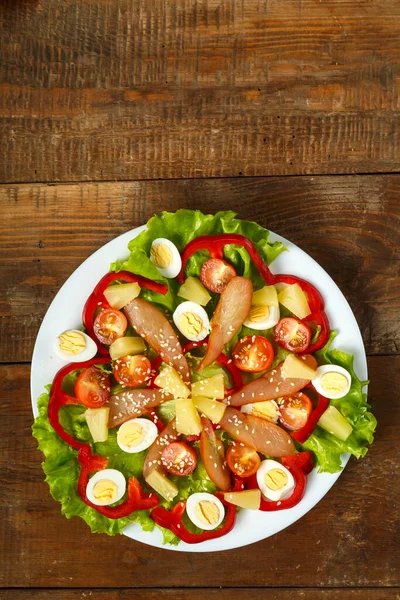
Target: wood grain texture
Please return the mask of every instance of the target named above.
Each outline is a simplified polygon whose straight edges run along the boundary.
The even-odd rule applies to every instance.
[[[318,261],[335,280],[349,301],[361,329],[368,354],[398,354],[400,345],[400,329],[395,325],[400,320],[400,175],[371,176],[257,178],[88,184],[76,185],[6,185],[0,187],[0,252],[3,259],[0,264],[0,361],[7,362],[30,360],[37,329],[56,292],[76,267],[96,249],[120,234],[147,221],[152,214],[164,209],[175,210],[180,207],[195,208],[210,212],[229,208],[238,211],[239,217],[254,220],[296,243]]]
[[[283,589],[253,588],[239,589],[211,589],[207,588],[195,589],[175,589],[137,590],[106,590],[90,589],[68,590],[8,590],[0,591],[0,600],[133,600],[159,600],[161,595],[166,600],[201,600],[205,597],[210,600],[291,600],[295,599],[300,600],[399,600],[400,594],[398,589],[345,589],[315,589],[299,588],[294,590]]]
[[[69,0],[0,0],[0,32],[2,59],[0,66],[0,126],[2,133],[0,171],[1,182],[70,181],[143,179],[327,173],[381,172],[398,171],[400,155],[400,17],[400,0],[336,0],[328,2],[317,0],[202,0],[118,0]]]
[[[2,560],[0,587],[86,587],[211,587],[225,586],[238,587],[387,587],[400,585],[398,565],[400,560],[400,481],[397,475],[400,458],[398,435],[400,424],[400,404],[392,400],[400,395],[400,356],[369,358],[370,400],[379,423],[375,442],[363,461],[351,460],[335,486],[314,509],[299,521],[279,534],[259,543],[232,551],[208,554],[174,553],[137,543],[125,537],[109,538],[104,535],[91,535],[86,525],[76,517],[69,521],[62,517],[58,506],[51,498],[40,467],[41,455],[35,450],[36,444],[30,433],[32,419],[29,394],[29,365],[0,366],[0,377],[4,390],[0,407],[0,474],[2,485],[0,500],[0,544]]]

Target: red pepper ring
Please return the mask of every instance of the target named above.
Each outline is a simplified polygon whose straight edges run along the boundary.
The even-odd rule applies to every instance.
[[[105,356],[109,354],[109,349],[101,345],[96,336],[93,327],[94,313],[99,307],[106,308],[111,308],[104,296],[104,292],[110,284],[115,281],[124,281],[130,283],[137,283],[142,287],[161,294],[166,295],[168,291],[168,286],[134,274],[127,271],[121,271],[119,272],[109,272],[100,280],[88,298],[84,306],[82,316],[82,320],[88,335],[95,341],[98,349],[98,353]]]
[[[106,506],[99,506],[94,504],[87,498],[86,489],[89,479],[89,474],[93,472],[105,469],[108,463],[108,458],[92,454],[89,446],[85,445],[78,452],[78,460],[81,466],[81,469],[78,481],[78,492],[83,502],[104,516],[111,519],[116,519],[128,516],[137,510],[149,510],[158,505],[159,501],[157,495],[153,493],[144,493],[138,480],[134,477],[128,478],[128,496],[126,500],[119,505],[114,507]]]
[[[311,321],[315,323],[321,327],[321,330],[316,341],[307,347],[301,354],[312,354],[325,346],[329,339],[330,331],[330,326],[328,318],[325,312],[326,311],[322,311],[318,313],[313,313],[301,321],[306,323]]]
[[[303,443],[308,439],[313,432],[319,420],[322,415],[326,410],[330,404],[330,400],[318,393],[318,403],[315,409],[311,412],[305,425],[300,430],[291,432],[292,437],[298,442]],[[314,389],[311,383],[304,388],[310,388]]]
[[[282,457],[281,462],[292,474],[295,482],[295,486],[291,495],[285,499],[277,501],[269,501],[261,497],[260,510],[264,512],[269,512],[287,509],[296,506],[304,496],[307,480],[307,476],[311,471],[313,467],[313,459],[311,453],[307,451],[299,453],[295,455],[287,457]],[[246,489],[259,489],[256,475],[252,475],[246,482]]]
[[[223,536],[230,532],[235,524],[236,516],[236,506],[225,501],[223,493],[218,492],[214,495],[219,498],[226,507],[225,522],[221,528],[209,531],[204,531],[200,534],[194,534],[188,531],[182,522],[183,515],[186,507],[186,502],[182,501],[177,503],[170,511],[162,507],[158,507],[152,510],[150,515],[156,524],[169,530],[186,543],[191,544],[200,543],[211,539],[215,539]],[[243,489],[243,481],[239,478],[235,478],[235,483],[232,491],[237,491]]]
[[[62,391],[62,385],[64,377],[76,369],[83,369],[98,364],[104,364],[110,362],[110,358],[101,358],[97,357],[81,363],[71,363],[61,368],[56,375],[53,381],[51,389],[48,407],[48,416],[49,422],[54,430],[65,442],[76,450],[88,445],[80,442],[79,442],[67,433],[61,425],[59,419],[59,411],[62,406],[69,404],[78,404],[80,401]]]
[[[234,385],[231,391],[238,388],[243,386],[243,382],[242,377],[240,370],[236,367],[232,360],[223,353],[221,353],[217,359],[218,364],[226,368],[229,372],[232,378]],[[184,345],[182,349],[183,354],[187,353],[193,349],[202,347],[208,344],[208,337],[203,340],[198,342],[191,341]]]
[[[232,244],[241,246],[245,248],[249,254],[253,262],[268,285],[273,283],[274,277],[265,262],[259,254],[254,244],[249,239],[242,235],[238,234],[220,234],[213,236],[199,236],[188,243],[181,255],[182,261],[182,268],[177,278],[180,283],[184,283],[184,273],[186,265],[190,257],[196,252],[200,250],[208,250],[212,258],[223,258],[223,246]]]

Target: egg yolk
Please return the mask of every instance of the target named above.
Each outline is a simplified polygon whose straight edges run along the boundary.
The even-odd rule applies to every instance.
[[[158,244],[152,246],[150,254],[151,259],[158,268],[166,268],[171,264],[172,260],[172,252],[166,245]]]
[[[193,313],[188,312],[182,314],[179,318],[179,327],[181,331],[182,331],[184,335],[196,336],[200,334],[203,329],[203,323],[201,318],[197,315]]]
[[[252,306],[249,313],[248,318],[249,321],[256,322],[254,323],[260,322],[268,318],[270,311],[269,307],[267,305],[264,305],[260,306]]]
[[[195,510],[198,517],[201,522],[208,524],[213,524],[217,523],[220,516],[220,512],[218,507],[214,502],[204,500],[199,502],[196,506]]]
[[[135,447],[140,444],[143,439],[144,435],[143,428],[137,423],[128,423],[123,429],[119,431],[119,439],[120,443],[130,448]]]
[[[322,389],[327,393],[331,393],[335,394],[343,392],[346,388],[348,384],[347,379],[342,373],[336,372],[328,372],[321,376],[320,382]]]
[[[116,484],[113,480],[103,479],[105,480],[100,480],[94,485],[93,490],[93,495],[96,500],[97,501],[102,504],[108,504],[112,503],[118,494],[118,489]]]
[[[66,331],[59,336],[59,344],[61,351],[65,353],[65,354],[76,355],[80,353],[85,350],[86,346],[86,342],[84,337],[81,333],[74,331]]]
[[[252,415],[256,416],[270,420],[275,420],[277,416],[277,409],[275,405],[270,401],[263,402],[258,402],[252,405]]]
[[[288,481],[288,477],[286,473],[282,470],[278,468],[274,468],[267,472],[265,476],[265,483],[268,488],[272,490],[279,490],[283,488],[287,485]]]

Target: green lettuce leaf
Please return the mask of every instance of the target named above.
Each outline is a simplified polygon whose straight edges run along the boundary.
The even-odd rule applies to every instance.
[[[303,449],[313,451],[320,471],[333,473],[341,470],[341,454],[349,453],[357,458],[365,456],[368,450],[367,446],[372,443],[377,422],[373,414],[368,410],[370,407],[366,400],[366,396],[363,392],[363,388],[369,382],[361,382],[353,368],[353,356],[337,349],[330,349],[331,343],[336,334],[332,332],[327,345],[317,353],[318,364],[334,364],[343,367],[350,373],[352,380],[351,387],[347,395],[340,399],[330,401],[352,425],[353,431],[346,441],[339,439],[317,426],[313,433],[306,442],[302,445]]]

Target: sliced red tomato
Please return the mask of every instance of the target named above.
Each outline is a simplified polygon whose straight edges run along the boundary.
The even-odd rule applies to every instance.
[[[307,422],[313,407],[310,399],[305,393],[300,392],[291,396],[284,397],[279,404],[279,420],[283,425],[285,427],[290,430],[296,431],[304,427]]]
[[[256,473],[261,463],[261,460],[256,450],[245,445],[233,443],[228,449],[226,457],[229,467],[234,473],[240,477],[248,477]]]
[[[236,274],[234,267],[224,260],[216,258],[211,258],[204,263],[200,272],[200,279],[204,286],[211,291],[217,293],[222,293],[227,285]]]
[[[269,340],[262,336],[247,336],[238,341],[234,348],[232,356],[234,364],[242,371],[251,372],[259,372],[265,370],[271,365],[274,357],[274,350]]]
[[[218,358],[226,344],[233,338],[240,328],[247,317],[250,310],[252,300],[253,290],[252,284],[250,280],[244,277],[234,277],[229,283],[222,293],[211,321],[212,331],[210,335],[206,354],[203,359],[198,368],[199,370],[208,366]]]
[[[281,346],[287,350],[296,353],[304,352],[310,344],[311,336],[311,331],[309,326],[302,322],[292,317],[285,317],[279,321],[275,327],[274,333],[275,341]]]
[[[231,477],[229,468],[225,460],[223,444],[217,439],[211,422],[208,418],[202,417],[203,430],[200,439],[200,452],[202,461],[209,477],[218,488],[223,491],[228,491],[231,486]]]
[[[109,308],[111,309],[103,309],[96,317],[93,324],[94,333],[101,343],[106,345],[110,345],[118,338],[123,337],[128,325],[126,317],[121,311]]]
[[[92,366],[83,370],[78,377],[74,387],[75,394],[80,403],[90,408],[95,408],[100,407],[106,403],[109,397],[111,386],[111,382],[108,375],[95,366]]]
[[[120,384],[130,386],[136,386],[145,383],[151,376],[151,364],[148,358],[142,355],[127,355],[127,356],[119,358],[115,361],[113,371],[114,376]]]
[[[168,472],[176,476],[187,476],[195,470],[197,462],[196,452],[186,444],[182,442],[174,442],[164,447],[161,457],[161,463]]]

